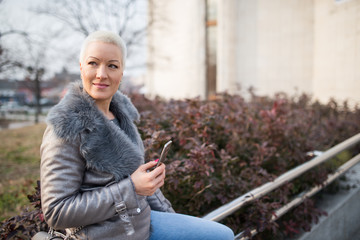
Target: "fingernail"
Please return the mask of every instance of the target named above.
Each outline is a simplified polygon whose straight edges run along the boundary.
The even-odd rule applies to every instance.
[[[156,159],[155,162],[158,162],[159,160],[160,159]]]

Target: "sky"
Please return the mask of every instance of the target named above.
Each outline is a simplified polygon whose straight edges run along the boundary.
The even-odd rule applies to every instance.
[[[71,30],[62,23],[53,17],[36,14],[34,10],[40,6],[43,6],[47,0],[0,0],[0,31],[3,32],[10,29],[22,30],[30,33],[31,41],[36,43],[29,46],[26,39],[17,35],[10,35],[1,38],[1,45],[10,51],[12,56],[26,64],[34,64],[38,62],[46,68],[46,76],[50,77],[57,72],[61,72],[64,67],[69,71],[75,73],[79,72],[78,54],[80,50],[81,44],[85,36]],[[145,71],[145,67],[135,68],[131,68],[131,65],[138,65],[145,66],[145,44],[131,59],[127,59],[129,68],[125,70],[124,75],[141,75]],[[19,71],[14,73],[8,73],[4,76],[11,78],[20,78],[24,77],[24,73]],[[138,23],[132,23],[134,27]],[[135,20],[144,21],[138,18]]]
[[[49,22],[55,22],[50,17],[42,16],[33,13],[31,9],[35,9],[38,5],[42,4],[43,0],[35,0],[31,1],[21,0],[3,0],[0,6],[0,28],[2,32],[12,29],[29,32],[32,40],[36,40],[42,36],[46,35],[46,29]],[[23,63],[32,62],[37,56],[33,56],[38,51],[34,50],[29,50],[35,48],[27,45],[27,39],[15,34],[13,35],[9,35],[2,37],[1,42],[2,46],[9,50],[15,59],[19,59]],[[60,71],[59,66],[64,64],[67,67],[62,56],[56,56],[56,52],[50,51],[46,51],[47,53],[45,63],[47,70],[49,76],[56,72]],[[17,73],[12,73],[9,77],[13,78],[23,77],[19,70]],[[75,72],[75,69],[71,70]]]

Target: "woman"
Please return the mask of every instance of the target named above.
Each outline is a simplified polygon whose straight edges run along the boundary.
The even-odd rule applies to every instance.
[[[164,197],[159,188],[164,184],[165,174],[165,165],[163,164],[151,171],[146,171],[156,165],[156,161],[144,162],[144,148],[136,127],[133,122],[139,119],[139,114],[128,98],[118,91],[125,64],[126,48],[121,38],[116,34],[105,31],[99,31],[89,35],[83,43],[80,58],[81,83],[73,84],[64,98],[49,112],[41,149],[41,190],[42,207],[45,219],[51,228],[66,229],[67,234],[76,239],[233,239],[233,233],[229,228],[217,223],[175,213],[169,201]]]

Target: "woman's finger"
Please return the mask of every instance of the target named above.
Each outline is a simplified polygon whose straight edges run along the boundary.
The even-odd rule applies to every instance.
[[[155,178],[159,177],[159,176],[165,172],[165,164],[161,163],[159,166],[150,172],[148,173],[152,174],[152,177]]]
[[[152,161],[148,162],[140,166],[141,167],[143,171],[145,171],[155,166],[156,166],[157,162],[158,161]]]

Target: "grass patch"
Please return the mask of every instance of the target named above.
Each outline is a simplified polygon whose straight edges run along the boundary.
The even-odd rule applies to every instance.
[[[46,124],[39,124],[36,125],[15,129],[4,130],[0,131],[0,137],[1,141],[0,150],[0,172],[1,176],[0,183],[0,221],[16,215],[20,213],[23,206],[28,205],[27,195],[32,194],[35,190],[34,188],[39,177],[39,169],[40,157],[39,150]]]

